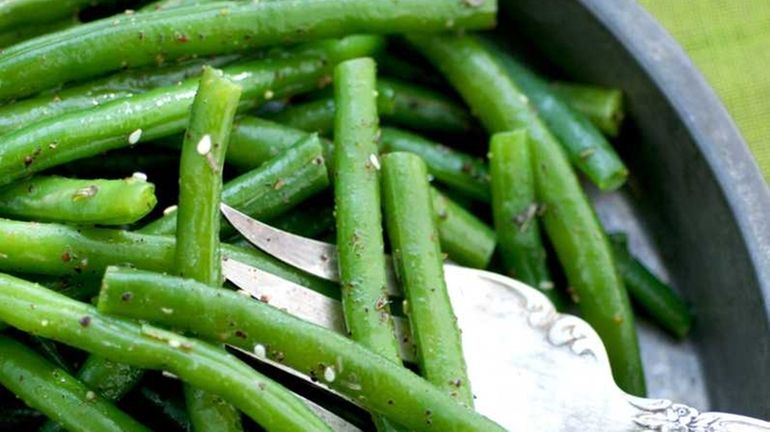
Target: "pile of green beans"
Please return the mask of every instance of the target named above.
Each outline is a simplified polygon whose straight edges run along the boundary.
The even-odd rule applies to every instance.
[[[193,431],[330,431],[330,426],[303,399],[308,396],[267,368],[256,370],[227,352],[225,345],[321,382],[366,410],[376,431],[499,431],[503,428],[475,411],[472,376],[464,356],[461,335],[444,275],[444,262],[499,272],[539,289],[560,309],[570,309],[570,298],[606,344],[616,383],[629,394],[644,395],[646,390],[630,301],[675,338],[684,339],[694,324],[688,304],[630,253],[625,234],[606,234],[578,180],[578,171],[605,193],[621,188],[630,174],[611,144],[621,130],[624,111],[622,91],[542,76],[508,50],[491,32],[497,19],[497,0],[0,0],[0,387],[0,428],[12,430],[133,431],[164,430],[170,426]],[[345,331],[325,329],[271,306],[269,298],[251,299],[224,282],[222,260],[229,258],[341,302]],[[254,248],[219,215],[222,202],[281,230],[337,244],[339,283],[321,279]],[[406,319],[414,352],[404,364],[395,325]],[[401,285],[398,296],[387,289],[390,283]]]

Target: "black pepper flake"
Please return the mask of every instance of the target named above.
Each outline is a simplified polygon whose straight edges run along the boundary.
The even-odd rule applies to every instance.
[[[79,320],[79,324],[83,327],[87,327],[91,324],[92,318],[89,316],[84,316]]]
[[[121,300],[125,302],[131,301],[133,297],[133,293],[129,292],[124,292],[121,296]]]

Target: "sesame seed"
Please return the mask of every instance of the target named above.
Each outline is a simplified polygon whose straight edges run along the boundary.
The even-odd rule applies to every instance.
[[[370,162],[375,169],[380,170],[381,168],[381,166],[378,157],[374,154],[370,154],[369,159]]]
[[[169,339],[168,342],[169,346],[170,346],[173,348],[177,348],[181,347],[181,343],[179,340],[175,339]]]
[[[44,319],[44,320],[41,321],[41,325],[44,327],[47,327],[49,323],[49,321]]]
[[[275,95],[273,91],[271,90],[266,90],[264,94],[264,99],[269,100],[271,100]]]
[[[144,173],[140,172],[134,172],[131,177],[132,178],[139,181],[146,181],[148,180],[148,176]]]
[[[162,375],[165,377],[176,379],[178,379],[180,378],[176,375],[168,371],[164,371],[166,370],[162,371]]]
[[[177,211],[178,207],[177,205],[172,205],[163,210],[164,217],[165,216],[166,216],[173,213]]]
[[[212,147],[212,142],[210,134],[205,134],[200,140],[197,145],[196,149],[198,154],[202,155],[206,155],[211,151]]]
[[[266,353],[266,349],[264,345],[260,344],[256,344],[254,347],[253,351],[256,356],[261,359],[265,359],[267,354]]]
[[[90,390],[86,392],[86,399],[87,401],[91,401],[95,400],[97,396],[96,393]]]
[[[170,308],[162,307],[161,310],[164,314],[169,315],[173,314],[174,310]]]
[[[74,202],[83,199],[92,197],[96,195],[98,191],[98,187],[95,185],[90,185],[79,189],[74,193],[72,198]]]
[[[336,373],[333,367],[331,366],[327,366],[324,371],[324,375],[323,373],[324,378],[327,382],[332,383],[336,378]]]
[[[133,145],[139,142],[140,139],[142,135],[143,131],[140,127],[129,134],[128,139],[128,141],[129,145]]]

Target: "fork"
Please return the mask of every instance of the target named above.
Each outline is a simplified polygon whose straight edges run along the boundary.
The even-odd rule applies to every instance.
[[[663,399],[646,399],[625,394],[613,381],[606,351],[599,337],[589,324],[574,316],[558,313],[552,303],[537,290],[518,281],[497,274],[447,263],[444,267],[447,288],[462,335],[463,348],[477,411],[510,430],[569,432],[577,431],[596,432],[770,432],[770,423],[739,415],[716,412],[700,412],[694,408]],[[344,331],[341,305],[337,302],[311,290],[224,256],[223,269],[226,278],[248,294],[259,299],[269,299],[270,304],[304,319],[340,332]],[[249,217],[222,203],[222,214],[254,246],[284,262],[323,279],[339,281],[336,246],[281,231]],[[411,340],[407,319],[396,319],[396,331],[400,341]],[[393,298],[402,297],[389,262],[388,292]],[[402,356],[408,361],[414,361],[414,347],[402,346]]]

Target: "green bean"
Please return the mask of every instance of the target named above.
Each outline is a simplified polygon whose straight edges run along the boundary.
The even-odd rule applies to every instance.
[[[342,62],[335,70],[335,99],[339,108],[335,120],[335,179],[334,188],[336,215],[337,241],[339,256],[343,308],[346,322],[352,338],[392,361],[399,362],[397,345],[387,303],[384,247],[380,206],[379,169],[376,139],[378,131],[378,122],[375,91],[376,69],[373,59],[363,58]]]
[[[493,213],[501,259],[506,273],[510,276],[539,289],[557,304],[559,300],[547,265],[546,254],[541,238],[538,217],[538,207],[535,194],[535,183],[529,139],[526,129],[493,134],[490,144],[490,167],[492,175]]]
[[[69,17],[61,20],[48,23],[29,26],[24,26],[0,31],[0,50],[32,38],[49,33],[63,30],[79,24],[79,20],[73,17]]]
[[[115,100],[129,98],[158,87],[175,85],[190,78],[199,76],[204,65],[219,67],[232,63],[242,57],[235,55],[231,55],[189,60],[161,68],[155,67],[120,72],[108,77],[42,94],[10,104],[0,106],[0,133],[6,134],[33,123],[68,113],[92,108]]]
[[[28,95],[63,82],[88,78],[126,67],[138,67],[184,56],[231,53],[263,46],[342,36],[359,32],[376,33],[392,33],[414,31],[441,31],[459,28],[477,29],[490,27],[494,22],[497,3],[493,0],[475,1],[471,3],[452,0],[384,0],[373,4],[367,0],[318,1],[287,0],[274,2],[220,2],[115,18],[106,18],[20,44],[6,51],[0,63],[0,76],[4,77],[0,91],[0,100]]]
[[[79,9],[85,6],[108,2],[114,0],[6,0],[0,4],[0,31],[28,26],[32,26],[53,23],[75,15]]]
[[[4,354],[0,358],[0,384],[9,389],[31,407],[40,411],[69,430],[94,432],[99,431],[147,431],[149,430],[110,403],[89,390],[84,384],[61,369],[55,366],[24,345],[8,337],[0,336],[0,350]]]
[[[188,6],[195,5],[211,3],[217,0],[158,0],[140,8],[138,12],[152,12]]]
[[[88,180],[74,179],[52,176],[37,176],[0,188],[0,215],[45,221],[84,224],[118,225],[134,223],[149,213],[156,206],[155,186],[139,176],[121,180]]]
[[[438,180],[454,190],[472,198],[486,202],[490,202],[490,182],[488,166],[481,160],[408,132],[390,128],[383,128],[380,143],[380,153],[399,152],[409,152],[419,155],[427,166],[428,172]]]
[[[188,128],[184,136],[180,165],[180,179],[179,207],[177,212],[175,268],[177,274],[217,288],[223,283],[219,242],[220,222],[219,206],[222,193],[222,173],[230,132],[241,94],[241,88],[224,77],[221,71],[206,67],[203,71],[193,104]],[[184,391],[191,422],[195,431],[243,431],[238,411],[233,406],[223,402],[220,397],[186,384]]]
[[[90,388],[106,399],[113,401],[118,401],[135,385],[139,382],[143,375],[143,371],[123,363],[109,360],[103,357],[91,355],[85,362],[78,373],[78,378],[82,381]]]
[[[457,89],[490,132],[499,132],[521,128],[526,128],[530,135],[535,173],[536,194],[540,203],[545,206],[543,220],[546,231],[564,268],[569,282],[578,294],[583,315],[599,334],[607,347],[615,378],[621,388],[630,393],[640,395],[645,393],[644,375],[639,355],[638,341],[627,293],[617,272],[606,236],[568,161],[563,149],[532,110],[524,97],[492,55],[472,36],[446,37],[411,36],[410,41],[434,63]]]
[[[558,94],[574,109],[589,118],[602,132],[611,137],[617,137],[624,117],[623,97],[622,90],[595,86],[562,82],[554,82],[551,87]]]
[[[134,97],[110,102],[86,111],[73,112],[33,124],[4,136],[0,152],[0,186],[38,171],[77,159],[98,154],[108,150],[179,133],[184,129],[197,84],[197,79],[189,79],[181,84],[158,88]],[[335,64],[345,59],[373,52],[382,42],[378,38],[359,36],[336,41],[325,41],[304,45],[293,50],[293,55],[256,61],[224,69],[228,77],[244,88],[241,109],[246,109],[272,97],[283,96],[316,88],[320,80],[325,80]]]
[[[330,430],[304,404],[278,384],[261,375],[220,348],[147,325],[104,315],[90,305],[72,300],[37,285],[8,276],[0,275],[0,319],[23,331],[34,333],[109,359],[122,362],[139,368],[168,371],[188,383],[221,396],[238,407],[268,430]],[[80,400],[79,406],[89,406]],[[86,416],[77,416],[80,421]]]
[[[495,233],[480,220],[445,197],[440,197],[439,192],[434,192],[434,207],[436,211],[442,249],[458,264],[479,268],[485,268],[489,262],[495,247]],[[296,140],[309,135],[304,132],[265,120],[248,117],[243,117],[234,128],[228,153],[228,162],[244,167],[257,166],[265,161],[272,155],[292,145]],[[400,145],[419,153],[427,159],[430,172],[432,165],[449,171],[452,161],[470,162],[471,158],[449,156],[446,163],[438,156],[441,151],[437,144],[434,150],[414,140],[399,142],[389,140],[390,144]],[[333,145],[329,141],[321,140],[328,156],[333,151]],[[474,163],[470,173],[482,172],[487,168]],[[383,136],[392,136],[387,129]],[[482,174],[472,174],[476,177]],[[326,168],[332,168],[331,164]]]
[[[380,79],[377,84],[377,96],[378,112],[384,122],[424,131],[434,131],[451,133],[466,132],[471,128],[470,114],[462,107],[442,94],[420,87],[392,80]],[[332,132],[335,107],[333,98],[329,97],[290,107],[273,116],[272,120],[300,129],[316,132],[327,135]]]
[[[99,311],[155,322],[195,333],[201,337],[234,345],[266,356],[298,371],[324,381],[329,386],[355,400],[370,411],[383,415],[412,430],[469,431],[501,430],[498,426],[454,400],[405,368],[366,349],[362,345],[326,329],[306,322],[261,302],[243,299],[239,294],[227,291],[216,292],[196,282],[168,276],[127,269],[111,268],[106,274],[98,305]],[[174,310],[173,314],[163,314],[157,305],[163,305]]]
[[[228,182],[224,187],[222,194],[222,201],[256,218],[269,219],[284,213],[314,194],[326,188],[329,182],[321,145],[317,136],[311,135],[303,138],[294,146],[289,148],[267,163]],[[177,212],[172,210],[161,218],[145,226],[138,231],[147,234],[173,234],[176,229]],[[234,232],[228,224],[223,227],[223,234],[226,236]]]
[[[85,278],[101,277],[106,267],[110,265],[128,265],[157,272],[174,272],[175,239],[170,236],[147,235],[121,230],[94,228],[81,228],[64,225],[13,221],[0,219],[0,271],[56,276],[78,275]],[[339,296],[336,284],[318,279],[282,263],[258,250],[241,248],[222,244],[222,255],[229,257],[332,297]]]
[[[628,174],[628,170],[605,137],[587,118],[571,109],[549,86],[547,82],[543,80],[525,66],[521,64],[500,47],[484,39],[485,45],[508,74],[512,81],[521,88],[536,109],[539,116],[562,145],[571,162],[603,191],[614,190],[625,184]]]
[[[435,189],[431,189],[432,203],[435,214],[442,250],[446,252],[450,258],[458,264],[469,267],[483,269],[487,267],[495,249],[497,240],[495,232],[489,227],[469,212]]]
[[[335,225],[335,218],[332,206],[328,204],[328,197],[322,194],[319,199],[315,199],[310,202],[303,203],[303,205],[285,214],[271,222],[271,225],[279,229],[305,237],[315,238],[333,230]]]
[[[473,398],[464,360],[460,335],[445,284],[443,269],[443,260],[439,244],[437,227],[434,219],[427,170],[420,157],[410,153],[397,152],[386,155],[382,162],[382,184],[384,211],[394,264],[408,303],[407,313],[416,347],[421,374],[430,382],[466,406],[473,407]]]
[[[676,337],[682,339],[688,334],[692,325],[693,317],[687,305],[672,288],[659,279],[646,267],[629,253],[627,242],[627,237],[624,233],[609,234],[609,239],[612,246],[618,269],[633,300],[662,327]]]

